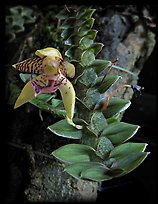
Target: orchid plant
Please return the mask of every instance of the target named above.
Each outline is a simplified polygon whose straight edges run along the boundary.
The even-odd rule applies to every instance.
[[[25,73],[30,73],[29,81],[25,85],[16,101],[14,108],[17,108],[27,102],[31,102],[41,108],[35,100],[39,95],[53,93],[59,89],[66,112],[65,118],[53,124],[48,126],[49,130],[60,137],[78,139],[80,143],[71,143],[58,148],[50,154],[65,164],[65,171],[69,174],[78,179],[97,181],[103,181],[122,176],[133,170],[141,164],[150,152],[145,152],[146,143],[142,143],[126,142],[135,135],[140,126],[119,121],[119,114],[127,109],[131,103],[129,100],[115,97],[116,92],[121,89],[120,87],[114,88],[116,83],[121,77],[119,76],[108,75],[109,71],[113,68],[125,70],[115,65],[115,63],[104,59],[94,59],[102,48],[104,44],[94,42],[97,32],[92,27],[95,19],[91,17],[96,10],[82,6],[74,9],[63,9],[56,17],[60,21],[59,28],[64,47],[65,55],[69,61],[63,60],[61,53],[56,48],[49,47],[35,51],[36,56],[13,65],[15,69]],[[139,86],[135,86],[123,84],[121,88],[134,88],[139,89]],[[53,102],[51,105],[43,101],[42,103],[52,110]],[[71,83],[67,78],[74,78],[75,75],[75,82]],[[103,69],[107,71],[105,75],[101,75]],[[125,71],[130,74],[134,74],[127,71]],[[39,74],[34,77],[33,74]],[[76,114],[74,114],[77,106]]]

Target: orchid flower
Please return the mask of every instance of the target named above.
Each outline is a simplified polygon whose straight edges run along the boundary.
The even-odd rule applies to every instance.
[[[49,47],[39,50],[38,49],[35,53],[36,56],[34,57],[12,65],[13,67],[21,72],[29,73],[33,74],[40,74],[36,77],[32,79],[32,74],[30,77],[30,81],[26,83],[19,96],[15,103],[14,109],[17,108],[33,99],[34,98],[38,95],[42,93],[53,93],[57,91],[59,89],[60,92],[62,97],[63,102],[66,112],[66,118],[68,123],[79,129],[81,128],[81,126],[74,124],[73,120],[75,104],[75,100],[76,96],[74,88],[70,81],[66,77],[73,78],[75,74],[75,69],[74,65],[68,62],[63,60],[61,54],[58,50],[54,48]]]

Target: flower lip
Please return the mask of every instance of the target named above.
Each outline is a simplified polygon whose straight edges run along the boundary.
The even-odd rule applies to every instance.
[[[48,80],[48,84],[46,84],[42,86],[39,85],[37,81],[36,83],[36,78],[34,79],[32,78],[32,74],[30,77],[30,81],[34,89],[35,95],[36,96],[42,93],[53,93],[57,91],[59,87],[59,85],[63,82],[59,82],[56,80],[60,77],[58,75],[54,75],[56,76],[50,78],[50,77],[46,75],[45,74],[43,78],[41,76],[41,81],[42,83],[42,79],[45,80],[45,79]]]
[[[32,77],[32,75],[30,75],[30,81],[33,87],[35,92],[35,96],[37,96],[40,92],[41,87],[35,83],[35,82]]]

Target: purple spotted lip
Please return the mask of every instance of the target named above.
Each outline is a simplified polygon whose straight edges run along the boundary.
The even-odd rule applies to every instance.
[[[35,96],[39,95],[41,93],[53,93],[57,91],[59,87],[60,84],[57,84],[55,80],[49,80],[49,85],[44,87],[40,87],[42,86],[36,84],[32,77],[32,74],[30,77],[30,80],[35,92]]]

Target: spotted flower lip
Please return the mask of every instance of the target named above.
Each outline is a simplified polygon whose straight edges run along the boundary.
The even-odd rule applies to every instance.
[[[27,73],[31,73],[30,77],[30,81],[26,83],[26,84],[22,90],[15,104],[14,109],[17,108],[33,99],[38,95],[42,93],[53,93],[57,91],[59,88],[63,102],[66,112],[66,118],[68,123],[73,126],[79,129],[83,128],[82,127],[78,125],[74,124],[73,120],[74,114],[75,102],[76,96],[74,88],[70,81],[66,78],[68,77],[73,78],[75,74],[75,69],[74,65],[68,62],[63,60],[61,55],[59,51],[57,49],[48,47],[50,48],[46,48],[39,50],[38,50],[34,53],[38,56],[31,59],[28,59],[13,65],[12,66],[16,69],[23,72]],[[33,73],[40,74],[34,78],[32,76]]]
[[[35,82],[35,79],[34,81],[31,74],[30,79],[30,81],[34,89],[35,95],[36,96],[42,93],[53,93],[57,91],[59,87],[59,84],[56,83],[56,79],[48,80],[49,84],[48,82],[48,86],[41,87],[40,85]]]

